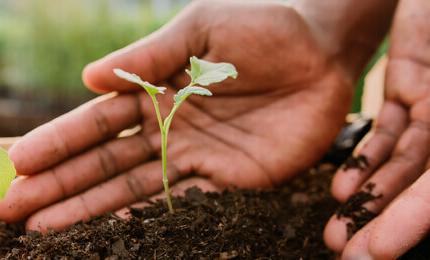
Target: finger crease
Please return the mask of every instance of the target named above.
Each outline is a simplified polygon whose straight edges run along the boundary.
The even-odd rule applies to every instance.
[[[136,201],[139,201],[143,199],[143,194],[145,194],[144,190],[144,186],[140,183],[139,179],[135,177],[132,173],[131,173],[127,175],[126,180],[127,186],[130,191],[134,197],[135,202]]]
[[[148,157],[150,157],[155,154],[155,150],[152,145],[148,139],[144,134],[140,134],[140,136],[143,142],[141,146],[143,151],[143,154],[148,155]]]
[[[103,146],[101,146],[98,150],[98,156],[102,171],[103,171],[104,176],[108,179],[117,172],[117,164],[115,156],[112,153],[109,149]]]
[[[390,138],[393,139],[397,140],[398,136],[398,135],[394,133],[394,132],[382,127],[376,127],[375,130],[375,134],[379,134]]]
[[[54,132],[57,138],[58,142],[56,142],[56,150],[58,151],[62,151],[63,154],[65,158],[69,157],[71,155],[71,151],[67,143],[60,133],[60,131],[55,123],[52,123],[52,127],[54,128]]]
[[[156,83],[158,82],[154,82],[159,79],[159,74],[158,69],[159,71],[158,62],[157,64],[156,60],[151,51],[147,51],[149,52],[146,52],[149,63],[149,68],[156,68],[152,70],[151,70],[153,78],[153,82],[151,83]]]
[[[411,122],[410,126],[417,129],[427,132],[430,132],[430,125],[427,123],[423,121],[415,120],[412,122]]]
[[[179,168],[174,164],[169,162],[167,171],[168,179],[172,181],[172,182],[178,180],[181,176],[181,171],[179,171]]]
[[[96,106],[93,106],[92,108],[94,112],[94,120],[96,124],[98,132],[99,132],[100,136],[104,137],[105,138],[110,137],[112,132],[110,128],[108,123],[108,119],[106,118],[105,114],[100,111]]]
[[[412,156],[405,152],[398,152],[398,153],[394,155],[390,161],[403,165],[415,166],[417,159],[415,156]]]
[[[54,179],[55,180],[58,187],[59,187],[62,194],[62,198],[64,198],[69,195],[68,194],[66,191],[65,186],[61,180],[61,179],[57,174],[57,172],[54,167],[53,169],[50,170],[51,174],[53,175]]]
[[[133,95],[135,98],[135,103],[137,104],[135,104],[137,108],[136,111],[138,112],[138,116],[139,124],[140,124],[143,118],[142,109],[141,109],[143,104],[142,103],[141,99],[139,95]]]
[[[92,218],[94,216],[89,209],[88,205],[87,204],[83,195],[81,194],[78,196],[81,202],[82,206],[82,208],[83,208],[86,215],[86,220],[88,220]]]

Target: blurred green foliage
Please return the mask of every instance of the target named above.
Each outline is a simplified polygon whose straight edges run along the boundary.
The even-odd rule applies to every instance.
[[[48,98],[86,96],[90,95],[81,82],[81,71],[85,65],[150,33],[164,24],[180,8],[173,9],[162,18],[154,12],[150,0],[60,0],[23,0],[17,1],[9,0],[0,0],[0,86],[8,86],[19,92],[37,93]],[[353,113],[361,110],[361,97],[365,76],[375,63],[387,50],[388,43],[386,39],[366,68],[358,82],[352,108]]]
[[[156,16],[152,10],[150,1],[63,0],[59,1],[51,0],[23,0],[0,4],[0,85],[9,86],[18,91],[34,91],[41,92],[49,97],[75,95],[88,95],[81,81],[81,71],[86,64],[128,44],[148,34],[163,25],[173,14],[174,10],[162,17]]]

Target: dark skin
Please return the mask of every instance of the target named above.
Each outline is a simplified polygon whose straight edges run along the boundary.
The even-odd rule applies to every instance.
[[[430,46],[430,28],[427,23],[430,12],[430,2],[423,0],[412,0],[408,1],[400,1],[392,27],[386,75],[385,102],[370,137],[357,152],[368,157],[370,161],[370,169],[339,171],[333,180],[332,189],[334,196],[341,201],[345,201],[350,195],[363,188],[370,182],[375,184],[375,194],[383,194],[382,198],[365,204],[368,209],[378,213],[384,210],[384,212],[360,231],[347,244],[344,228],[346,220],[333,218],[326,227],[325,236],[328,245],[340,252],[346,244],[343,254],[343,259],[394,259],[398,258],[425,236],[430,225],[429,218],[430,207],[428,203],[429,197],[428,188],[430,183],[428,171],[423,174],[429,168],[430,146]]]
[[[365,63],[382,38],[389,24],[396,1],[346,1],[341,5],[336,1],[310,1],[302,0],[289,7],[283,4],[261,1],[196,1],[164,28],[134,44],[89,65],[83,72],[84,83],[97,92],[117,91],[127,93],[93,101],[33,131],[12,147],[10,152],[21,177],[15,181],[5,200],[0,202],[0,218],[9,221],[27,220],[27,228],[45,231],[49,228],[61,229],[79,220],[85,220],[108,211],[116,210],[161,191],[160,139],[152,107],[145,92],[132,92],[138,89],[114,76],[112,69],[117,67],[137,74],[152,83],[167,86],[167,94],[161,97],[160,104],[165,115],[171,107],[172,95],[177,89],[186,85],[188,80],[184,71],[188,57],[193,55],[216,62],[224,61],[236,64],[240,77],[212,87],[214,98],[192,97],[178,112],[173,122],[168,149],[170,179],[174,192],[196,184],[206,189],[216,190],[231,186],[250,188],[276,186],[315,163],[324,153],[342,125],[350,104],[354,83]],[[408,91],[402,92],[396,87],[387,97],[387,102],[400,109],[409,108],[397,114],[397,110],[382,111],[380,122],[386,117],[401,130],[390,142],[397,143],[411,135],[402,127],[404,114],[426,113],[413,106],[418,102],[407,98]],[[141,125],[141,132],[130,137],[118,139],[115,134],[133,125]],[[370,161],[381,160],[379,156],[370,154]],[[415,154],[425,157],[421,150],[412,149]],[[330,233],[325,239],[330,247]],[[368,146],[380,147],[377,141]],[[391,144],[388,153],[397,148]],[[393,46],[390,56],[396,57]],[[336,250],[342,252],[344,244]],[[393,194],[403,189],[399,186]]]
[[[303,19],[294,9],[277,3],[258,2],[250,3],[219,1],[217,6],[209,8],[206,1],[194,3],[167,26],[154,34],[87,67],[83,75],[86,84],[99,92],[131,90],[135,87],[112,74],[112,69],[117,67],[140,75],[145,80],[168,87],[167,95],[160,96],[161,110],[166,114],[171,106],[173,93],[188,82],[184,72],[189,55],[194,55],[213,61],[225,61],[234,64],[239,72],[238,78],[210,88],[214,94],[212,98],[193,97],[179,109],[170,130],[168,151],[170,180],[174,187],[190,186],[197,182],[206,189],[216,189],[231,186],[250,188],[276,186],[308,167],[321,157],[342,125],[350,104],[353,89],[349,74],[328,58]],[[86,220],[107,211],[116,210],[160,191],[162,187],[159,156],[160,140],[153,109],[146,93],[138,92],[90,103],[31,132],[9,151],[21,177],[12,186],[5,200],[0,203],[1,218],[10,221],[27,218],[27,229],[63,228],[81,219]],[[123,139],[114,138],[115,134],[128,127],[141,123],[142,131],[137,135]],[[73,174],[78,169],[89,173]],[[259,15],[247,21],[257,10]],[[33,187],[31,192],[24,192],[29,186]],[[209,19],[216,13],[217,19]],[[279,60],[287,61],[288,67]],[[116,176],[107,181],[107,176]],[[334,103],[336,98],[342,103]],[[26,160],[30,157],[40,159]]]

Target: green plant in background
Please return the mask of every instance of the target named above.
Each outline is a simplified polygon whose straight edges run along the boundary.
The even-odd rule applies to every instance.
[[[212,94],[208,89],[201,87],[220,82],[230,77],[235,78],[237,77],[237,72],[234,66],[228,63],[214,63],[202,60],[192,56],[190,59],[191,70],[185,70],[191,79],[190,83],[185,87],[179,90],[175,96],[174,94],[174,104],[168,116],[163,120],[161,116],[159,105],[156,96],[158,94],[164,94],[165,89],[167,88],[154,86],[148,82],[144,81],[138,76],[124,71],[120,69],[114,69],[114,73],[119,77],[126,80],[139,85],[148,93],[152,101],[159,126],[161,135],[162,171],[164,191],[165,191],[168,208],[171,213],[174,212],[171,199],[170,190],[168,182],[167,169],[167,142],[168,134],[174,114],[185,100],[191,95],[194,94],[206,96],[211,96]]]
[[[18,2],[9,0],[9,5],[0,3],[0,7],[6,10],[0,10],[0,85],[5,85],[11,87],[18,92],[39,93],[47,99],[62,98],[75,98],[79,96],[90,97],[89,91],[84,88],[80,79],[82,70],[85,65],[146,35],[156,30],[172,17],[179,7],[170,10],[161,16],[155,13],[151,1],[145,1],[65,0],[60,1],[50,0],[23,0]]]
[[[13,163],[10,159],[7,152],[1,148],[0,149],[0,199],[4,198],[5,195],[12,181],[15,179],[16,175],[16,171],[14,167]]]

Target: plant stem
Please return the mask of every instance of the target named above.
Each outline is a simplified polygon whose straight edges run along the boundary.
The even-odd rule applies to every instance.
[[[159,104],[155,96],[156,95],[150,95],[155,109],[157,120],[158,121],[161,135],[161,142],[162,164],[162,179],[168,207],[170,213],[174,213],[174,211],[172,203],[170,190],[168,181],[167,170],[167,138],[168,130],[166,131],[161,115],[159,107]]]
[[[156,95],[153,95],[148,92],[148,93],[150,96],[154,106],[156,115],[160,130],[162,132],[164,128],[163,122],[160,111],[159,106],[159,104],[155,96]]]
[[[175,103],[169,115],[165,118],[164,123],[164,128],[166,131],[166,136],[167,136],[169,131],[172,120],[175,113],[179,107],[182,103],[183,102],[178,102],[180,103]]]
[[[170,191],[168,178],[167,173],[167,133],[166,129],[163,128],[161,132],[161,139],[162,145],[161,143],[162,161],[162,171],[163,177],[162,179],[165,192],[166,196],[166,199],[168,207],[170,213],[174,213],[173,205],[172,204],[171,195]]]

